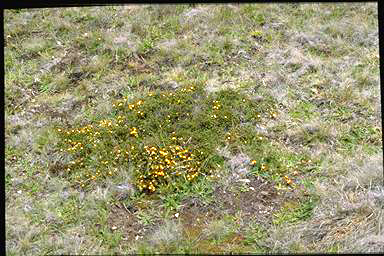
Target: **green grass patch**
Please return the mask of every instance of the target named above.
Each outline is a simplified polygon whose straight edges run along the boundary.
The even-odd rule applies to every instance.
[[[369,124],[358,122],[360,123],[355,123],[347,130],[342,132],[339,138],[340,149],[347,153],[351,153],[355,151],[358,146],[362,146],[365,153],[370,154],[374,154],[378,152],[382,149],[382,134],[380,128],[373,126]]]
[[[289,113],[292,118],[296,118],[301,120],[303,121],[307,121],[311,119],[312,117],[316,116],[316,110],[315,112],[316,106],[312,104],[309,102],[300,101]]]
[[[312,211],[314,208],[316,203],[316,199],[311,197],[308,199],[300,203],[296,202],[297,201],[291,202],[286,202],[283,208],[278,212],[274,214],[275,218],[273,221],[274,224],[278,225],[299,222],[297,221],[302,221],[306,220],[312,216]]]

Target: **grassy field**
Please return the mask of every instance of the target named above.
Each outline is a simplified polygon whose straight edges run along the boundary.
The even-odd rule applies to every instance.
[[[5,70],[5,134],[6,250],[8,255],[167,253],[226,253],[375,252],[384,251],[384,203],[382,141],[379,71],[378,16],[376,3],[323,4],[137,5],[42,9],[6,10],[4,14]]]

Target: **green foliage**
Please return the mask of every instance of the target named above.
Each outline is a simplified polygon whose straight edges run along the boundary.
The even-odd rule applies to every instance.
[[[139,46],[139,50],[138,48],[139,53],[146,54],[150,52],[154,47],[154,42],[150,39],[144,39]]]
[[[57,128],[60,139],[59,148],[69,159],[65,166],[66,176],[75,182],[75,185],[84,188],[130,169],[130,165],[134,167],[132,175],[139,190],[150,193],[154,192],[158,189],[164,193],[180,192],[189,188],[189,183],[203,178],[210,175],[217,167],[223,164],[223,158],[217,154],[216,150],[218,146],[230,145],[234,152],[239,150],[246,141],[250,142],[255,139],[255,134],[251,132],[250,127],[242,124],[255,124],[261,120],[261,113],[266,109],[273,109],[273,101],[269,98],[262,102],[256,102],[234,90],[226,90],[211,94],[206,94],[201,84],[186,86],[175,91],[170,90],[154,91],[145,96],[137,98],[130,102],[128,95],[113,102],[113,112],[106,119],[78,128],[65,129]]]
[[[260,14],[257,14],[253,16],[252,15],[252,20],[257,24],[261,26],[263,26],[265,23],[265,19],[264,15],[259,13]]]

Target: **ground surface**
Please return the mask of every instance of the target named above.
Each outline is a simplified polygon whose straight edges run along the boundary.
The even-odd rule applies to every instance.
[[[9,255],[64,254],[161,253],[286,252],[376,252],[384,250],[383,212],[384,206],[381,111],[380,104],[378,28],[376,3],[358,4],[340,4],[163,5],[119,6],[50,9],[6,10],[4,16],[5,68],[6,250]],[[163,177],[158,164],[153,164],[157,174],[151,173],[152,153],[145,154],[144,145],[154,145],[166,155],[179,145],[190,153],[174,153],[175,164],[168,166],[169,181]],[[186,169],[179,177],[171,176],[171,170]],[[143,113],[129,111],[142,108]]]

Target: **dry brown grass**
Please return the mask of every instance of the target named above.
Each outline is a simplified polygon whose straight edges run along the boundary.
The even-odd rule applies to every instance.
[[[316,194],[320,197],[319,203],[314,210],[314,216],[309,221],[289,226],[284,229],[274,232],[269,241],[270,247],[275,251],[281,252],[295,248],[299,252],[320,251],[341,252],[345,253],[358,252],[363,252],[365,253],[383,251],[384,247],[384,242],[383,238],[384,232],[382,228],[383,218],[383,189],[382,185],[383,177],[383,159],[381,154],[377,154],[367,159],[350,159],[342,161],[342,165],[347,166],[347,174],[334,180],[333,184],[318,182],[316,185]],[[359,160],[364,163],[358,164]]]

